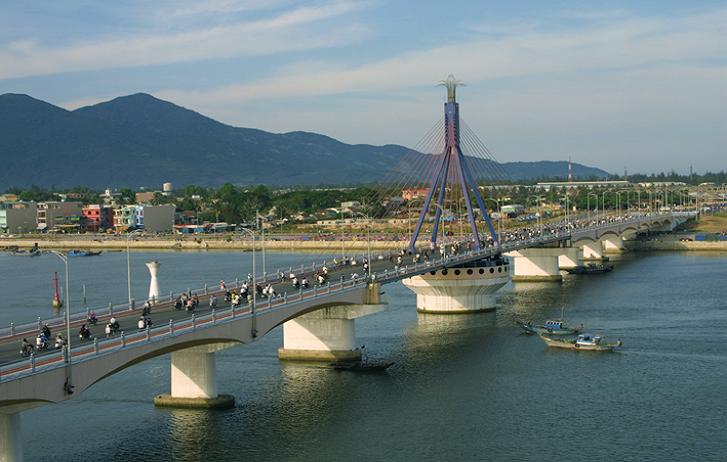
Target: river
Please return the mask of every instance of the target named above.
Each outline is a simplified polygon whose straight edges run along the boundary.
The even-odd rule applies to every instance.
[[[153,395],[169,391],[169,356],[162,356],[134,366],[99,383],[70,401],[29,410],[22,415],[25,459],[35,461],[303,461],[398,461],[553,460],[584,458],[607,461],[724,460],[727,453],[727,402],[724,398],[727,385],[727,253],[637,253],[615,259],[616,270],[606,275],[567,276],[562,284],[520,283],[502,288],[498,311],[473,315],[425,315],[415,312],[415,296],[400,284],[384,286],[390,305],[385,312],[355,321],[358,337],[371,356],[396,361],[385,375],[359,375],[278,361],[276,351],[281,344],[280,328],[253,344],[235,347],[217,354],[218,389],[236,397],[236,408],[226,411],[159,410],[152,405]],[[149,283],[144,261],[159,260],[161,290],[178,290],[247,275],[250,264],[250,253],[194,252],[132,252],[134,296],[142,300]],[[61,262],[51,255],[31,258],[0,255],[0,291],[3,295],[0,324],[49,316],[53,270],[63,276]],[[572,323],[583,323],[625,343],[622,352],[606,354],[548,350],[538,338],[521,335],[515,318],[539,320],[558,316],[563,305]],[[72,307],[81,310],[80,285],[86,283],[89,305],[126,300],[126,254],[109,252],[97,257],[71,259]],[[312,255],[269,253],[268,270],[308,260]]]

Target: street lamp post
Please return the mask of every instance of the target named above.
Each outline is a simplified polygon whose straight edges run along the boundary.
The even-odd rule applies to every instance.
[[[263,221],[267,222],[267,219],[263,217],[256,211],[256,224],[260,223],[261,234],[262,248],[262,265],[263,279],[266,275],[266,264],[265,241],[265,227]]]
[[[488,197],[483,199],[485,203],[489,200],[494,202],[498,209],[498,235],[501,236],[502,234],[502,214],[501,210],[500,199],[498,198],[494,198]],[[484,214],[487,211],[483,211]]]
[[[607,190],[602,192],[602,201],[604,217],[604,221],[606,218],[606,214],[605,216],[606,211],[605,204],[605,198],[606,194],[610,193],[611,194],[617,194],[613,191]]]
[[[256,252],[255,239],[255,232],[247,228],[241,228],[242,232],[245,232],[250,234],[252,241],[252,284],[251,291],[252,289],[253,298],[250,312],[253,317],[252,320],[252,336],[255,337],[257,336],[255,325],[255,319],[256,295],[257,291],[256,276],[256,261],[255,256]]]
[[[69,279],[69,274],[68,257],[57,251],[51,250],[50,252],[63,261],[65,268],[65,305],[66,337],[66,353],[67,357],[66,360],[70,366],[71,360],[71,345],[70,322],[70,302]]]
[[[131,276],[130,253],[130,239],[132,235],[140,234],[142,231],[137,229],[132,232],[127,234],[126,239],[127,268],[127,280],[128,298],[128,302],[130,308],[132,301],[131,286]]]
[[[367,248],[368,270],[368,276],[370,280],[371,274],[371,268],[372,264],[371,255],[371,239],[370,241],[371,233],[371,218],[367,215],[361,212],[357,212],[357,214],[367,219]]]
[[[587,194],[587,199],[588,217],[589,223],[591,220],[590,197],[594,196],[596,200],[596,221],[598,221],[598,195],[595,193],[590,192],[588,193]]]

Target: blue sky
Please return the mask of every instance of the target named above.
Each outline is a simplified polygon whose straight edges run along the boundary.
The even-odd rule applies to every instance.
[[[70,109],[137,92],[147,92],[228,123],[278,132],[305,130],[327,134],[346,142],[415,145],[441,114],[445,93],[434,85],[451,73],[468,84],[458,92],[463,117],[500,161],[571,159],[613,171],[688,171],[690,163],[697,171],[726,169],[727,152],[727,4],[719,1],[473,1],[331,0],[299,2],[284,0],[136,1],[102,2],[91,0],[38,1],[28,2],[0,0],[0,92],[22,92]]]

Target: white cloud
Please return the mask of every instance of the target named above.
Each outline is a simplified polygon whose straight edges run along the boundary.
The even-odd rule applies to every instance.
[[[300,7],[269,18],[197,29],[177,33],[120,38],[58,47],[45,47],[31,40],[17,41],[7,45],[0,52],[0,79],[15,78],[29,76],[175,63],[238,56],[251,56],[345,45],[364,36],[367,30],[356,23],[335,27],[317,28],[304,26],[347,14],[360,7],[360,3],[345,1],[336,1],[312,7]]]
[[[260,99],[308,97],[355,92],[365,92],[412,87],[438,81],[450,71],[470,82],[482,82],[493,79],[558,73],[587,72],[662,66],[727,57],[727,30],[722,27],[727,19],[727,10],[677,19],[646,19],[634,18],[602,23],[591,28],[556,32],[529,31],[498,38],[488,38],[395,56],[382,60],[344,68],[333,63],[294,73],[286,70],[256,81],[192,92],[168,90],[159,93],[163,96],[195,105],[211,105]],[[448,69],[442,69],[442,63],[447,63]]]

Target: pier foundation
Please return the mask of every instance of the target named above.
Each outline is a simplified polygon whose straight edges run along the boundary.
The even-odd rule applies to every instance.
[[[501,265],[464,267],[441,269],[402,280],[403,284],[417,294],[417,310],[424,313],[447,314],[460,314],[494,310],[496,306],[495,292],[510,281],[510,265],[506,263]]]
[[[12,414],[0,414],[0,461],[5,462],[23,462],[22,440],[20,413],[14,413]]]
[[[300,316],[283,324],[283,346],[278,351],[278,357],[283,360],[310,361],[355,361],[361,359],[361,352],[357,345],[355,331],[355,319],[383,311],[386,307],[385,302],[375,304],[330,306]]]
[[[617,254],[622,253],[626,250],[624,245],[623,238],[619,235],[608,234],[602,237],[601,240],[604,254]]]
[[[559,265],[559,257],[565,249],[557,248],[529,248],[507,253],[514,261],[514,269],[512,281],[535,282],[560,282],[562,278]]]
[[[604,259],[603,255],[603,247],[601,241],[582,241],[577,243],[579,244],[582,250],[583,256],[583,261],[601,261]]]
[[[155,396],[154,401],[155,405],[160,406],[182,407],[187,408],[228,408],[234,406],[234,396],[218,394],[216,381],[215,352],[223,348],[215,345],[206,345],[177,351],[171,353],[171,393]]]
[[[558,255],[558,264],[560,269],[563,270],[574,269],[581,265],[581,261],[583,260],[583,252],[580,248],[576,247],[571,247],[567,248],[560,248],[560,255]]]

